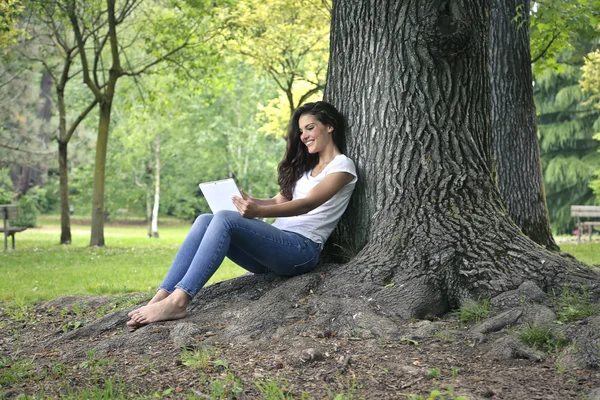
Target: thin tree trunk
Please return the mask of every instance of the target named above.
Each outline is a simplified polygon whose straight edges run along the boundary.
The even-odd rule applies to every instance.
[[[105,213],[104,204],[106,159],[109,129],[111,113],[111,101],[104,101],[100,103],[100,116],[96,149],[94,172],[93,201],[91,235],[90,246],[104,246],[104,227]]]
[[[157,238],[159,237],[158,228],[158,213],[159,209],[160,189],[160,138],[158,134],[155,139],[155,186],[154,205],[152,213],[152,237]]]
[[[70,244],[72,240],[70,228],[70,212],[69,205],[70,205],[68,189],[68,143],[59,141],[58,147],[59,149],[59,171],[60,193],[61,224],[60,244]]]
[[[490,38],[492,146],[498,178],[498,185],[510,217],[521,229],[532,240],[550,250],[559,250],[552,235],[544,188],[538,142],[536,114],[533,94],[529,28],[529,1],[517,0],[502,1],[493,0],[490,14],[491,26]],[[515,19],[518,11],[520,17]]]

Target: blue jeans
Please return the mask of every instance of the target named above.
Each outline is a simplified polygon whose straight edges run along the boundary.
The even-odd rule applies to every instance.
[[[295,276],[312,270],[318,263],[320,251],[320,244],[293,232],[283,231],[261,220],[244,218],[237,211],[220,211],[215,214],[203,214],[197,218],[177,254],[163,282],[158,288],[171,293],[178,287],[193,298],[216,271],[226,256],[246,270],[258,274],[272,272],[284,276]]]

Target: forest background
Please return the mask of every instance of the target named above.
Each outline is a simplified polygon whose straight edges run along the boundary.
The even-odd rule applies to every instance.
[[[199,182],[232,177],[254,197],[271,197],[278,191],[276,169],[285,149],[286,122],[295,106],[322,98],[328,59],[330,2],[326,0],[224,0],[213,2],[198,0],[117,1],[115,28],[112,32],[104,2],[92,0],[76,2],[49,0],[28,3],[10,0],[0,6],[0,44],[2,51],[0,94],[0,204],[18,202],[21,217],[13,225],[35,226],[38,214],[56,214],[88,221],[101,193],[104,222],[114,220],[147,221],[149,236],[158,236],[158,217],[169,216],[189,220],[209,209],[198,188]],[[547,202],[554,234],[569,234],[575,229],[569,206],[600,203],[600,65],[598,11],[593,2],[570,0],[532,2],[531,25],[531,52],[540,149]],[[110,109],[105,141],[105,164],[98,161],[101,150],[102,107],[108,103]],[[111,73],[115,71],[115,54],[120,70],[112,98],[102,97],[111,83]],[[94,185],[100,173],[105,176],[105,188]],[[519,10],[515,10],[515,29],[519,29]],[[64,236],[65,220],[61,242],[70,243],[70,236]],[[61,173],[65,193],[61,196]],[[78,43],[77,22],[81,25]]]

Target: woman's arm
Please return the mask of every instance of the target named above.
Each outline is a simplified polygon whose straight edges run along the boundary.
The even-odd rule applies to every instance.
[[[244,200],[251,201],[261,206],[267,206],[271,205],[280,204],[289,201],[289,199],[287,199],[280,193],[279,193],[275,196],[271,198],[264,199],[254,198],[248,195],[242,190],[240,190],[241,195]]]
[[[305,198],[265,205],[259,204],[252,199],[246,199],[235,196],[231,199],[241,215],[247,218],[261,217],[265,218],[272,217],[286,217],[306,214],[324,203],[332,197],[343,187],[355,178],[352,174],[345,172],[335,172],[328,175],[310,191]]]

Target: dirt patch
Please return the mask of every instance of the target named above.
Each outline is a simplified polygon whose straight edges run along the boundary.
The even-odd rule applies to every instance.
[[[269,390],[302,399],[337,398],[400,399],[416,395],[427,397],[437,389],[448,399],[461,395],[469,399],[584,399],[600,385],[600,375],[597,370],[562,370],[553,357],[547,356],[539,361],[523,359],[497,361],[488,355],[489,345],[477,343],[467,327],[452,319],[436,322],[406,321],[403,326],[411,334],[394,341],[361,336],[361,331],[350,337],[341,337],[330,331],[314,333],[298,332],[297,341],[260,341],[248,344],[219,343],[215,333],[201,329],[192,333],[196,342],[186,350],[179,348],[173,334],[173,323],[158,323],[129,333],[125,326],[103,333],[108,337],[126,334],[164,336],[160,346],[93,350],[94,342],[88,339],[60,340],[68,333],[99,317],[126,305],[104,297],[82,298],[69,297],[38,305],[26,310],[4,309],[0,315],[0,328],[4,333],[0,341],[0,398],[15,398],[23,394],[51,397],[93,397],[92,393],[102,392],[110,398],[150,396],[165,398],[227,398],[247,399],[265,398]],[[511,332],[505,330],[494,334],[493,341]],[[83,350],[76,357],[71,350],[75,347]]]

